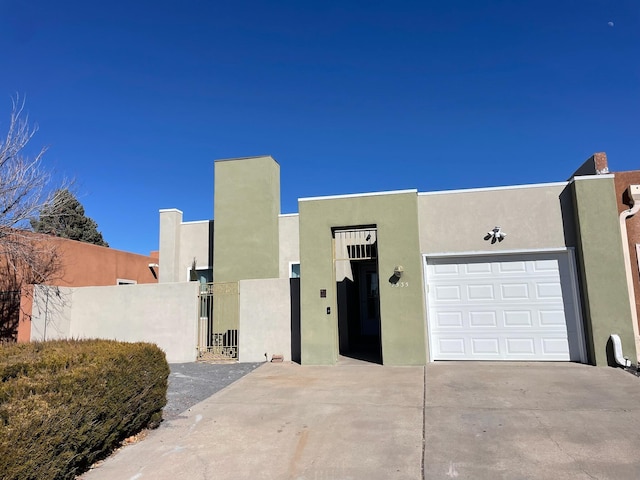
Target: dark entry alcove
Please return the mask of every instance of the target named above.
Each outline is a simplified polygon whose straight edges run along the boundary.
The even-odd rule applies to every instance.
[[[382,364],[380,321],[379,284],[379,278],[376,260],[350,261],[352,274],[352,278],[344,278],[337,283],[339,349],[340,355],[361,360]]]

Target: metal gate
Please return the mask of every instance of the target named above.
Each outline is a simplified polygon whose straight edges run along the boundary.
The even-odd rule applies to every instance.
[[[198,343],[198,360],[220,362],[238,361],[239,296],[238,282],[227,283],[213,283],[201,284],[199,296]]]

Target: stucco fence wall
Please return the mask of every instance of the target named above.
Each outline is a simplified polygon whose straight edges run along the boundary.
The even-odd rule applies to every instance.
[[[172,363],[191,362],[196,360],[197,344],[198,284],[194,282],[90,287],[58,287],[36,286],[34,292],[31,333],[31,341],[67,338],[99,338],[133,342],[142,341],[154,343],[165,351],[168,361]]]
[[[170,363],[194,362],[197,358],[198,282],[182,282],[176,283],[90,287],[57,287],[35,286],[31,330],[31,341],[37,341],[66,338],[99,338],[133,342],[142,341],[154,343],[164,350]],[[290,283],[288,279],[245,280],[240,282],[239,362],[259,362],[271,359],[274,354],[283,356],[285,361],[291,360],[291,320]]]
[[[288,278],[281,279],[268,279],[244,280],[239,282],[240,300],[239,347],[239,362],[253,362],[270,361],[273,355],[282,355],[285,361],[291,361],[291,317],[290,282]]]

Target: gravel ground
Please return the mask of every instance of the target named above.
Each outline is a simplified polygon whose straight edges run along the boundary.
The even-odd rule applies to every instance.
[[[163,411],[163,417],[165,421],[177,418],[183,412],[244,376],[258,367],[262,363],[244,363],[214,364],[199,362],[194,363],[170,364],[170,373],[168,381],[167,404]]]

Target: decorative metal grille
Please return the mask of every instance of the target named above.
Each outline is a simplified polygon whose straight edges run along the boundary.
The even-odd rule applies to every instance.
[[[377,232],[376,228],[359,229],[338,230],[334,232],[335,242],[335,260],[368,260],[377,258]]]
[[[238,282],[230,282],[228,283],[210,283],[201,285],[199,297],[198,350],[198,359],[204,361],[219,362],[238,361],[239,296]]]

